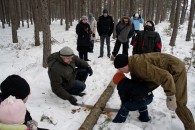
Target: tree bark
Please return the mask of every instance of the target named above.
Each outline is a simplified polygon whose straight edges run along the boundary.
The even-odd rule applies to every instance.
[[[98,119],[100,115],[103,111],[105,107],[107,102],[113,93],[115,88],[115,86],[112,81],[111,81],[104,92],[102,94],[94,106],[94,107],[91,111],[89,115],[87,117],[84,122],[79,129],[80,130],[92,130]],[[118,0],[114,0],[116,1]]]
[[[48,66],[47,61],[48,56],[51,54],[51,33],[50,28],[49,17],[48,8],[48,4],[47,0],[43,0],[39,1],[41,2],[42,22],[45,23],[41,26],[43,26],[43,67],[46,68]]]
[[[116,26],[118,22],[118,0],[114,0],[114,10],[115,8],[114,13],[114,25],[113,38],[116,38],[116,33],[115,29],[116,31]]]
[[[186,37],[186,41],[191,41],[192,28],[193,24],[194,12],[194,7],[195,5],[194,0],[191,0],[191,2],[190,15],[188,25],[188,29]]]
[[[181,16],[180,21],[181,26],[184,22],[185,20],[186,11],[188,6],[187,4],[188,2],[187,1],[189,0],[183,0],[183,4]]]
[[[171,24],[170,25],[170,26],[172,29],[174,25],[175,15],[175,11],[176,1],[178,0],[172,0],[171,11],[170,15],[169,20]]]
[[[180,12],[181,4],[181,0],[177,0],[177,4],[176,13],[175,17],[174,26],[171,38],[169,46],[170,45],[171,46],[175,46],[175,43],[178,31],[179,24]]]
[[[10,7],[11,17],[11,21],[12,25],[11,23],[12,29],[12,39],[13,43],[18,43],[18,39],[17,32],[18,24],[16,16],[17,16],[16,13],[17,13],[15,5],[17,1],[13,0],[8,1],[10,2]]]

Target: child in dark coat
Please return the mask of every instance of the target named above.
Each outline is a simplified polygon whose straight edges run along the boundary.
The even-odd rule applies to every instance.
[[[138,110],[140,114],[139,119],[139,120],[143,122],[147,122],[150,121],[150,118],[148,114],[147,105],[151,103],[153,99],[153,95],[152,92],[150,92],[147,86],[143,84],[136,82],[126,77],[123,73],[119,72],[118,72],[114,75],[113,80],[113,81],[117,86],[118,93],[120,97],[121,101],[121,105],[120,109],[117,114],[113,121],[115,123],[120,123],[125,122],[126,119],[128,115],[129,111],[134,111]]]

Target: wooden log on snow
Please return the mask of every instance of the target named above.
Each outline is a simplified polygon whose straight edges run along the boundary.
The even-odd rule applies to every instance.
[[[79,129],[80,130],[92,130],[98,119],[100,115],[103,111],[105,107],[107,102],[113,93],[116,86],[112,81],[111,81],[107,87],[98,100],[89,114],[86,118],[84,122]]]

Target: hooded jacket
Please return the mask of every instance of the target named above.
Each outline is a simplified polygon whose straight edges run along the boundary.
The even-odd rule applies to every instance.
[[[78,56],[73,55],[72,62],[69,64],[65,63],[61,57],[60,56],[59,52],[58,52],[51,54],[48,58],[47,63],[48,61],[48,74],[50,79],[52,91],[58,96],[63,99],[69,99],[71,95],[66,91],[71,88],[72,83],[75,81],[76,73],[77,73],[75,69],[76,67],[81,68],[85,68],[89,67],[89,64],[85,61],[81,59],[78,58]]]

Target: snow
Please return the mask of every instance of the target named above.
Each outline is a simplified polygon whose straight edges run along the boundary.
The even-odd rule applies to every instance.
[[[50,83],[47,72],[47,67],[46,69],[42,67],[42,61],[43,45],[35,47],[34,44],[34,26],[30,24],[30,28],[24,27],[19,27],[18,34],[19,43],[12,43],[11,28],[6,26],[4,30],[0,25],[0,73],[1,71],[0,80],[1,83],[8,75],[17,74],[25,78],[30,85],[31,89],[31,94],[26,104],[27,107],[30,112],[32,117],[39,123],[39,127],[46,128],[53,130],[77,130],[85,120],[90,111],[78,106],[71,105],[68,101],[58,98],[51,90]],[[152,119],[150,123],[143,123],[138,120],[138,111],[130,112],[126,122],[120,124],[111,122],[114,117],[115,117],[116,113],[102,114],[99,119],[93,130],[151,130],[184,130],[183,125],[175,113],[170,111],[166,106],[166,99],[165,94],[162,88],[158,87],[154,92],[154,100],[148,107],[149,112]],[[104,58],[97,58],[99,55],[100,42],[95,42],[94,53],[89,53],[90,62],[88,62],[92,67],[94,74],[87,79],[86,84],[87,86],[85,91],[87,95],[83,97],[76,97],[79,103],[83,103],[91,105],[95,104],[98,99],[107,86],[116,70],[113,65],[113,64],[106,55],[107,52],[105,44]],[[186,57],[191,57],[191,49],[193,45],[193,41],[187,42],[185,41],[185,37],[187,29],[187,23],[181,26],[179,30],[176,42],[176,46],[172,48],[169,45],[171,34],[168,28],[169,22],[163,22],[156,26],[156,30],[160,33],[163,45],[163,52],[172,54],[182,60]],[[60,42],[52,44],[52,53],[58,51],[64,46],[68,46],[72,48],[76,54],[78,54],[76,47],[76,37],[75,28],[78,21],[75,21],[69,31],[65,31],[65,26],[60,26],[60,21],[54,21],[51,25],[51,36]],[[195,70],[192,66],[188,72],[188,106],[195,118],[195,79]],[[108,102],[106,107],[116,108],[120,108],[120,100],[116,89]],[[54,124],[52,124],[45,120],[42,123],[40,120],[42,115],[46,115],[51,118]],[[114,46],[115,40],[111,38],[111,52]],[[130,55],[132,51],[132,46],[130,46],[129,53]],[[75,109],[75,112],[71,111]]]

